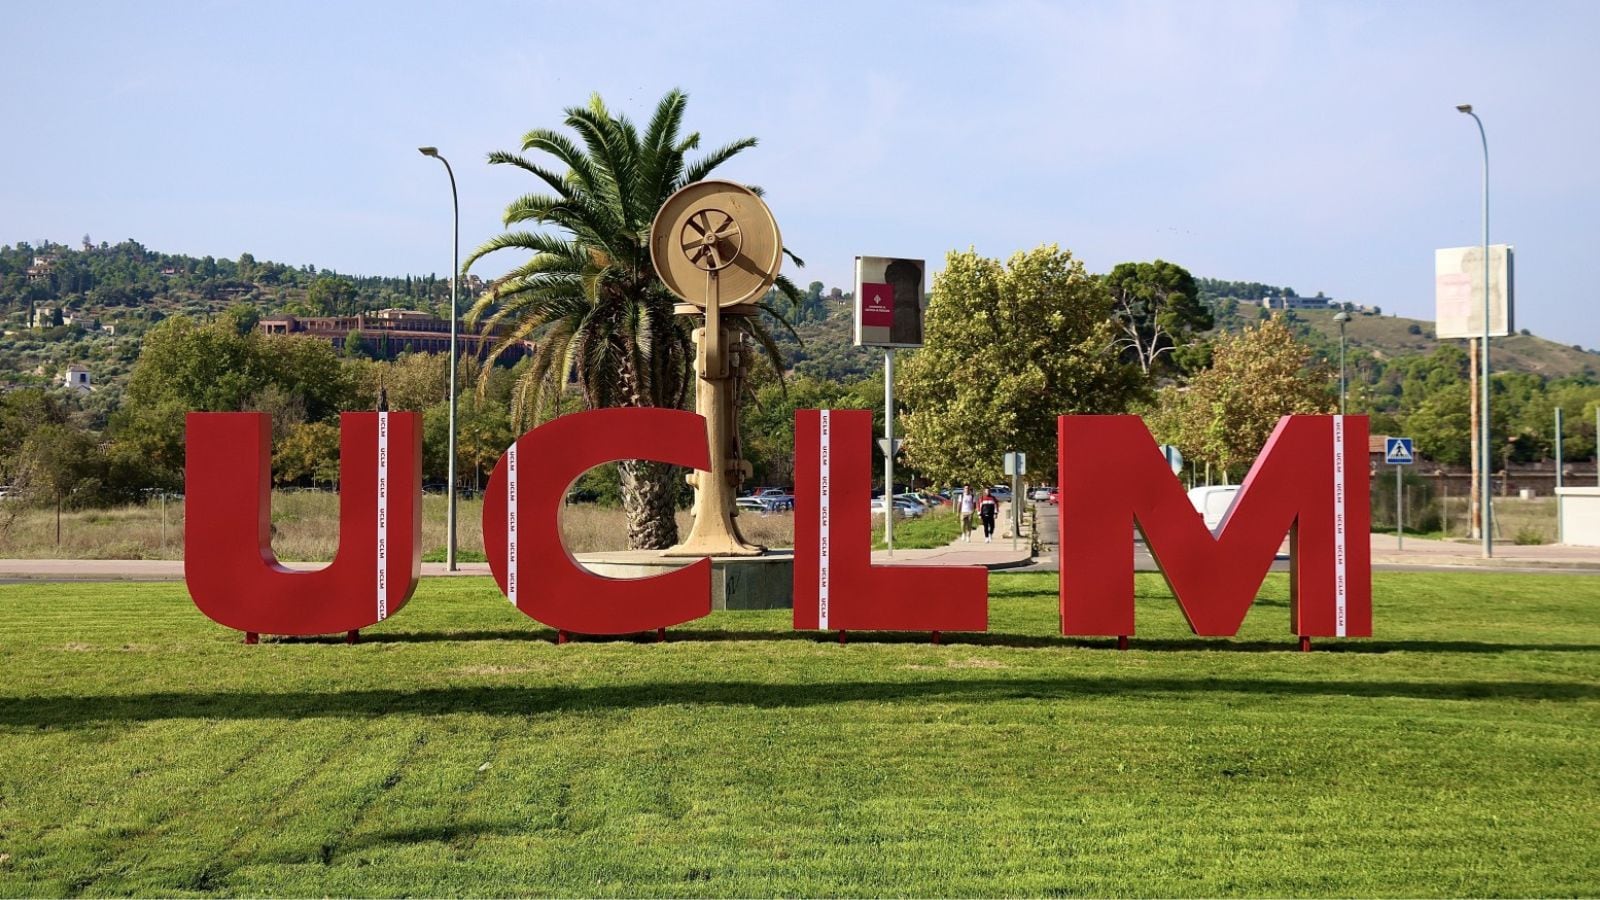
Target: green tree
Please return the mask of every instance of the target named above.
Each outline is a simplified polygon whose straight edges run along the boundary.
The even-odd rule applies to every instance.
[[[1195,334],[1211,329],[1214,324],[1212,313],[1200,299],[1194,278],[1183,267],[1158,259],[1151,263],[1119,263],[1103,280],[1112,298],[1116,324],[1120,330],[1118,345],[1129,360],[1137,364],[1148,376],[1156,371],[1163,358],[1189,343]]]
[[[1464,465],[1469,462],[1473,438],[1470,423],[1471,391],[1466,383],[1455,383],[1441,389],[1426,398],[1404,421],[1405,432],[1413,438],[1419,454],[1442,463],[1453,465]]]
[[[311,308],[321,315],[352,315],[359,311],[358,295],[354,286],[348,279],[330,276],[321,276],[313,281],[308,292],[307,301]]]
[[[366,348],[364,338],[359,329],[353,329],[346,334],[343,347],[343,353],[345,357],[353,359],[371,358],[371,354]]]
[[[1188,458],[1211,463],[1229,477],[1240,475],[1255,458],[1283,415],[1325,413],[1337,408],[1328,373],[1312,366],[1310,352],[1277,317],[1236,334],[1219,337],[1214,343],[1212,367],[1194,375],[1185,391],[1168,388],[1158,399],[1153,431],[1161,438],[1180,447]]]
[[[300,336],[265,336],[253,331],[241,335],[228,318],[204,325],[179,315],[150,328],[129,379],[123,406],[113,418],[112,433],[126,455],[137,455],[159,463],[169,481],[182,471],[184,414],[193,411],[238,411],[252,409],[274,387],[279,395],[291,395],[303,403],[304,415],[309,422],[330,419],[343,407],[351,393],[350,381],[333,348],[324,341]]]
[[[1070,252],[1048,245],[1014,255],[1005,265],[971,251],[949,253],[927,308],[923,348],[909,355],[900,384],[904,405],[907,461],[938,483],[992,482],[1001,478],[1004,452],[1022,450],[1036,461],[1055,458],[1057,416],[1065,414],[1122,412],[1143,393],[1146,383],[1138,367],[1118,359],[1111,298],[1100,280],[1090,276]]]
[[[220,318],[227,321],[236,333],[241,336],[249,334],[258,327],[260,316],[257,308],[253,303],[241,302],[232,305],[221,314]]]
[[[792,486],[794,478],[794,412],[800,409],[873,409],[877,425],[881,429],[883,385],[881,380],[862,380],[847,384],[832,380],[800,376],[787,386],[774,379],[758,389],[752,403],[746,405],[741,419],[741,444],[746,460],[752,464],[756,483],[780,486]],[[882,459],[875,449],[874,459]]]
[[[86,432],[65,424],[47,423],[34,430],[22,447],[22,481],[31,493],[40,500],[53,501],[55,508],[55,540],[59,545],[61,534],[61,512],[64,504],[77,491],[93,479],[101,464],[98,448],[93,437]]]
[[[503,250],[532,251],[534,256],[479,296],[467,318],[500,337],[488,352],[480,382],[503,351],[527,339],[537,342],[535,352],[517,387],[516,424],[546,415],[572,373],[587,407],[638,406],[683,407],[694,385],[691,321],[673,314],[674,299],[656,276],[649,254],[648,235],[652,219],[668,197],[681,186],[702,179],[733,156],[757,143],[753,137],[734,141],[691,163],[685,156],[699,146],[699,134],[678,135],[687,96],[675,89],[661,100],[642,135],[626,117],[613,115],[596,94],[587,107],[567,109],[565,124],[578,138],[540,127],[525,134],[521,150],[546,153],[567,169],[562,175],[516,153],[492,152],[490,163],[517,167],[538,179],[551,193],[529,194],[510,203],[503,218],[508,227],[529,223],[551,227],[551,232],[510,231],[485,242],[468,259],[464,271],[486,255]],[[673,467],[650,461],[628,460],[620,464],[631,547],[664,548],[677,542]],[[731,326],[749,331],[769,353],[777,350],[758,317],[734,317]],[[778,286],[791,303],[800,296],[791,283],[781,277]]]
[[[340,428],[331,422],[298,423],[288,428],[283,438],[277,442],[272,455],[273,479],[278,484],[333,482],[338,479],[338,460],[340,445]]]

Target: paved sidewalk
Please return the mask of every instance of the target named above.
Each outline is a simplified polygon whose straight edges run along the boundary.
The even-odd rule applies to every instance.
[[[1429,540],[1407,537],[1398,549],[1394,535],[1372,534],[1372,565],[1379,569],[1438,568],[1450,567],[1600,573],[1600,548],[1553,545],[1524,546],[1497,542],[1494,559],[1481,559],[1481,545],[1475,542]],[[891,558],[885,550],[872,553],[875,565],[981,566],[991,569],[1027,568],[1039,571],[1056,571],[1053,528],[1048,528],[1041,510],[1041,541],[1047,544],[1039,560],[1031,559],[1026,537],[1014,551],[1001,526],[992,543],[983,543],[980,529],[971,543],[959,539],[940,549],[897,550]],[[183,563],[179,560],[88,560],[0,559],[0,581],[178,581],[183,579]],[[444,563],[422,563],[424,577],[489,575],[488,563],[461,563],[457,572],[448,572]],[[1156,568],[1141,542],[1136,551],[1136,567],[1147,572]],[[318,569],[324,563],[285,563],[289,568]],[[1287,560],[1282,558],[1273,568],[1287,569]]]
[[[1600,569],[1600,548],[1559,545],[1518,545],[1508,542],[1495,542],[1493,559],[1483,559],[1481,542],[1431,540],[1406,536],[1401,542],[1392,534],[1373,534],[1370,539],[1373,565],[1438,566],[1550,569]]]
[[[983,566],[992,570],[1013,568],[1029,565],[1032,561],[1027,540],[1018,541],[1018,549],[1012,551],[1010,539],[996,536],[992,543],[984,543],[980,529],[970,543],[959,538],[943,548],[905,550],[896,550],[892,557],[884,550],[874,551],[872,555],[874,564],[889,565],[962,566]]]
[[[182,581],[184,563],[180,560],[96,560],[0,559],[0,582],[37,581]],[[948,566],[981,566],[998,569],[1027,565],[1030,561],[1026,542],[1012,552],[1009,539],[985,545],[980,539],[970,543],[957,541],[943,548],[908,550],[897,550],[891,558],[886,551],[874,551],[874,564]],[[487,562],[458,563],[458,572],[448,572],[445,563],[422,563],[422,577],[488,576],[490,572]],[[315,570],[327,564],[318,562],[286,562],[285,566],[292,569]],[[683,558],[685,565],[694,560]]]

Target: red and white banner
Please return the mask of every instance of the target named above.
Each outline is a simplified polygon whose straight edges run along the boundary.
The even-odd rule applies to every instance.
[[[827,630],[829,626],[829,595],[830,565],[829,531],[830,501],[830,459],[831,455],[830,410],[823,410],[819,412],[820,426],[819,454],[820,458],[818,517],[819,524],[818,581],[818,629]]]
[[[507,450],[504,458],[506,467],[506,530],[507,534],[506,549],[506,596],[513,607],[518,606],[518,580],[519,568],[518,545],[518,498],[519,494],[518,449],[514,442]]]
[[[377,461],[377,542],[376,565],[377,600],[377,620],[381,622],[388,617],[387,589],[388,585],[388,510],[389,476],[388,470],[389,456],[389,412],[380,410],[378,418]]]
[[[1347,545],[1345,503],[1345,483],[1346,461],[1344,415],[1334,415],[1333,420],[1333,466],[1334,514],[1335,607],[1335,636],[1344,637],[1347,633]]]

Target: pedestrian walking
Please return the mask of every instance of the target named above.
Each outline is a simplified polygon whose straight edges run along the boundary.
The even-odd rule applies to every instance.
[[[978,504],[978,511],[983,526],[985,543],[992,542],[998,511],[998,501],[991,489],[986,489]]]
[[[970,542],[973,529],[972,517],[976,506],[976,498],[970,485],[964,485],[960,494],[958,505],[958,510],[961,522],[962,540]]]

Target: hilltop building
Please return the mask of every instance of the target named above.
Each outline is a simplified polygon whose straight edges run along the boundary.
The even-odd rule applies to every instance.
[[[449,351],[449,322],[427,312],[393,308],[350,316],[299,317],[288,315],[261,319],[258,327],[262,333],[278,335],[301,334],[325,340],[342,351],[349,335],[355,331],[366,352],[379,359],[393,359],[405,352],[442,353]],[[493,337],[481,337],[477,332],[458,325],[457,342],[458,352],[466,356],[477,355],[486,350]],[[532,350],[532,344],[526,342],[519,348],[513,348],[502,355],[504,362],[513,363]]]
[[[93,390],[90,371],[86,367],[75,364],[67,367],[62,376],[62,385],[67,388],[74,389],[84,392],[88,392]]]
[[[1262,306],[1269,309],[1294,310],[1326,310],[1332,307],[1332,300],[1319,294],[1315,297],[1305,297],[1285,295],[1277,296],[1266,296],[1261,302]]]

